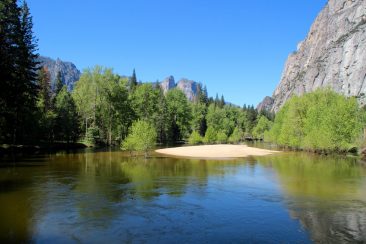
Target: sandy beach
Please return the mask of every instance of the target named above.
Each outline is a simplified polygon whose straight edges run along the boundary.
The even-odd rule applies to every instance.
[[[179,147],[162,149],[156,150],[156,152],[167,155],[183,157],[204,158],[238,158],[252,156],[263,156],[278,153],[278,151],[275,151],[250,147],[243,145],[228,145],[220,144],[218,145],[205,145],[195,146]]]

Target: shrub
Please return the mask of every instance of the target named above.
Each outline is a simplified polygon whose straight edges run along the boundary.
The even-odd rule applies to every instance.
[[[219,143],[227,143],[227,138],[228,140],[226,133],[224,131],[220,131],[217,133],[216,142]]]
[[[197,131],[193,131],[190,136],[188,140],[189,144],[194,145],[201,144],[203,141],[203,139]]]
[[[206,131],[206,133],[204,139],[204,143],[211,144],[211,143],[215,143],[217,139],[217,134],[214,128],[212,127],[208,127]]]
[[[145,121],[139,121],[141,120],[138,121],[133,123],[132,127],[129,134],[126,139],[122,142],[121,148],[124,150],[135,151],[144,152],[146,158],[148,155],[148,151],[152,149],[154,146],[156,142],[157,135],[156,133],[156,129],[149,123]]]
[[[239,143],[242,138],[242,132],[240,132],[240,130],[236,127],[233,132],[228,139],[229,142],[232,143]]]

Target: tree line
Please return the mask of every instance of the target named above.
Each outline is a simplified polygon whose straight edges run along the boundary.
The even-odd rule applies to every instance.
[[[140,120],[147,122],[154,128],[156,135],[156,142],[164,144],[169,143],[184,142],[194,132],[203,137],[208,131],[212,138],[206,142],[211,143],[216,142],[216,137],[211,131],[218,132],[221,137],[230,138],[231,135],[236,136],[236,141],[242,140],[246,134],[249,138],[257,123],[258,112],[251,106],[242,108],[230,104],[226,104],[223,97],[215,99],[208,97],[206,87],[199,85],[195,101],[188,101],[184,93],[176,88],[163,92],[159,82],[151,83],[137,83],[135,70],[130,78],[122,77],[114,73],[112,69],[97,66],[84,71],[79,81],[76,82],[72,95],[80,118],[80,127],[84,139],[90,143],[96,143],[110,145],[121,143],[127,136],[133,123]]]
[[[295,96],[288,100],[277,114],[272,127],[264,133],[266,140],[290,148],[307,150],[319,152],[336,152],[340,153],[347,152],[351,149],[359,147],[364,142],[363,133],[363,129],[365,125],[365,110],[360,108],[355,97],[348,98],[329,89],[320,89],[304,95],[300,97]]]

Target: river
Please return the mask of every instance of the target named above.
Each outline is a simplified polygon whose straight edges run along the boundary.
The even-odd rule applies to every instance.
[[[128,154],[118,151],[85,151],[76,153],[61,153],[33,156],[16,163],[2,163],[0,169],[0,243],[19,242],[52,243],[127,243],[224,243],[343,243],[366,242],[366,167],[353,158],[322,156],[304,153],[287,152],[276,155],[223,161],[187,159],[178,159],[154,155],[147,159],[141,157],[131,158]]]

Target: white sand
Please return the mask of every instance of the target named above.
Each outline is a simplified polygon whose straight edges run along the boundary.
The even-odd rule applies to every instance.
[[[157,154],[158,153],[175,156],[183,157],[206,158],[236,158],[252,156],[264,156],[279,152],[275,151],[250,147],[243,145],[226,145],[220,144],[218,145],[209,145],[193,146],[170,148],[156,150]]]

